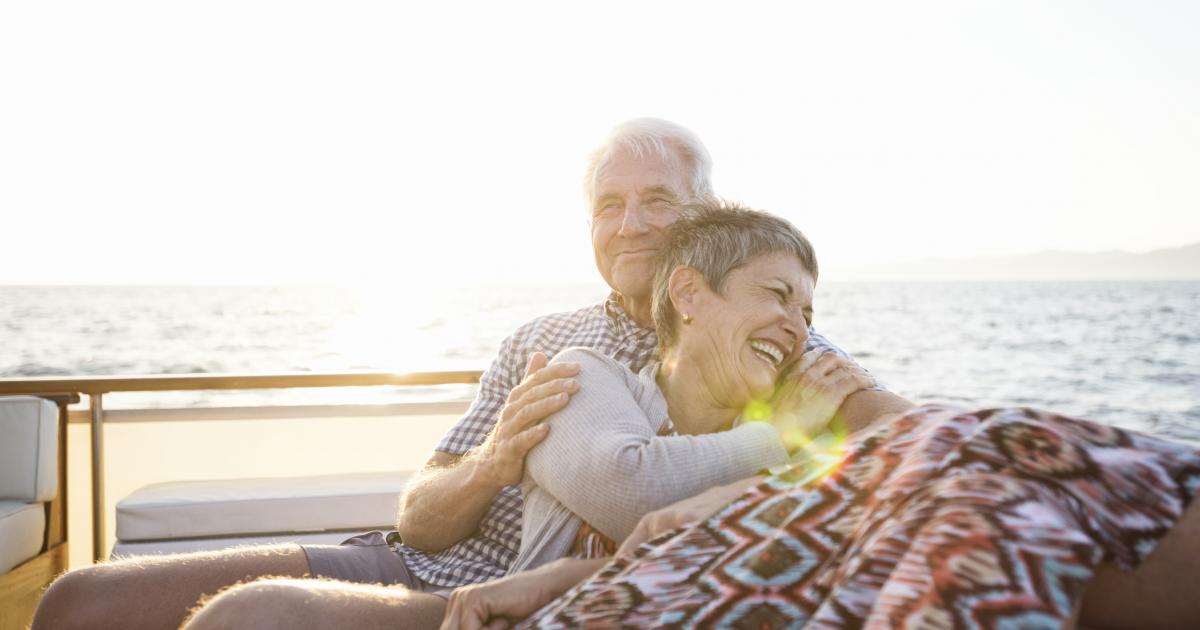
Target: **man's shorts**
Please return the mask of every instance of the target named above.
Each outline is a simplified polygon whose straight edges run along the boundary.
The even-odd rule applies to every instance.
[[[399,552],[381,531],[371,531],[348,539],[337,545],[301,545],[307,559],[312,577],[367,584],[400,585],[414,591],[431,593],[447,599],[452,589],[425,582],[409,570]]]

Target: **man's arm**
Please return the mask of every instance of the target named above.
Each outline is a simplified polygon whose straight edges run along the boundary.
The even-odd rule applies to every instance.
[[[510,391],[496,423],[483,442],[463,455],[436,451],[416,479],[410,482],[401,498],[396,527],[405,545],[426,551],[440,551],[474,533],[496,494],[506,486],[519,483],[523,475],[525,454],[548,434],[549,427],[540,421],[564,406],[578,386],[573,378],[580,366],[570,363],[558,363],[548,368],[545,354],[535,352],[529,362],[524,380]],[[491,382],[486,388],[481,383],[480,396],[495,395],[503,388]],[[486,401],[477,400],[472,409],[486,407]]]
[[[486,513],[493,497],[503,488],[487,470],[487,461],[469,454],[462,456],[436,451],[416,479],[410,481],[401,499],[396,527],[405,545],[428,552],[436,552],[448,547],[473,533]]]
[[[634,530],[622,543],[616,555],[632,555],[638,546],[668,531],[690,524],[705,520],[743,494],[751,487],[763,481],[766,477],[758,475],[711,488],[694,496],[646,514],[640,519]]]
[[[806,351],[793,373],[796,381],[804,390],[805,396],[810,398],[815,394],[822,394],[829,401],[831,394],[838,390],[852,392],[847,395],[831,398],[837,402],[832,407],[838,410],[832,422],[835,431],[853,434],[876,425],[880,420],[906,412],[914,407],[913,403],[887,390],[878,384],[868,371],[856,362],[850,355],[811,328]],[[856,387],[850,383],[861,384]]]
[[[915,406],[910,402],[879,387],[871,376],[849,356],[839,351],[826,349],[814,349],[804,353],[799,361],[783,376],[772,405],[776,415],[809,437],[820,433],[828,427],[839,433],[851,434],[872,427],[882,418],[905,412]]]
[[[913,408],[915,404],[889,391],[864,389],[852,394],[845,401],[839,411],[838,415],[847,433],[855,433],[875,426],[881,421],[909,411]]]

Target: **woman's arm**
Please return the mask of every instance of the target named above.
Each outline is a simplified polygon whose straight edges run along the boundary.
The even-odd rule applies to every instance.
[[[664,533],[690,523],[696,523],[707,519],[741,495],[749,488],[763,481],[766,477],[759,475],[709,489],[695,496],[648,513],[641,518],[633,532],[624,540],[616,555],[631,555],[639,545]]]
[[[522,572],[485,583],[455,589],[450,596],[441,629],[445,630],[460,629],[471,630],[488,627],[498,618],[509,623],[498,627],[510,627],[511,623],[527,617],[595,572],[608,561],[604,558],[592,559],[562,559],[547,564],[537,569]]]
[[[580,364],[579,390],[564,409],[549,417],[550,434],[527,458],[527,474],[563,505],[613,540],[625,540],[644,514],[714,487],[752,476],[758,469],[786,462],[788,456],[774,429],[766,423],[749,423],[733,430],[709,435],[660,437],[655,432],[666,416],[665,404],[651,405],[651,413],[662,415],[651,419],[636,398],[637,380],[626,368],[591,350],[573,349],[559,354],[555,359]]]

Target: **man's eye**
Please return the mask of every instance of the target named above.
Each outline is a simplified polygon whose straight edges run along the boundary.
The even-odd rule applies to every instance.
[[[781,304],[786,304],[788,297],[786,291],[782,289],[777,288],[770,289],[777,297]]]

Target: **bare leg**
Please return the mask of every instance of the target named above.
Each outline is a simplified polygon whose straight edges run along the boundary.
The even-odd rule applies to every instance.
[[[1090,585],[1083,601],[1081,624],[1091,628],[1172,628],[1193,627],[1200,618],[1200,599],[1196,592],[1196,584],[1200,583],[1200,500],[1196,500],[1135,571],[1126,573],[1109,564],[1102,565]]]
[[[47,591],[40,603],[34,619],[33,629],[110,628],[141,629],[178,628],[190,611],[204,595],[211,595],[232,584],[267,576],[305,577],[309,569],[305,554],[297,544],[235,548],[222,551],[147,557],[108,562],[72,571],[58,578]]]
[[[431,594],[410,591],[400,586],[365,585],[327,580],[301,579],[267,579],[236,586],[222,592],[199,608],[185,626],[185,630],[219,630],[241,628],[257,630],[302,630],[310,628],[405,629],[438,628],[445,613],[446,600]]]

